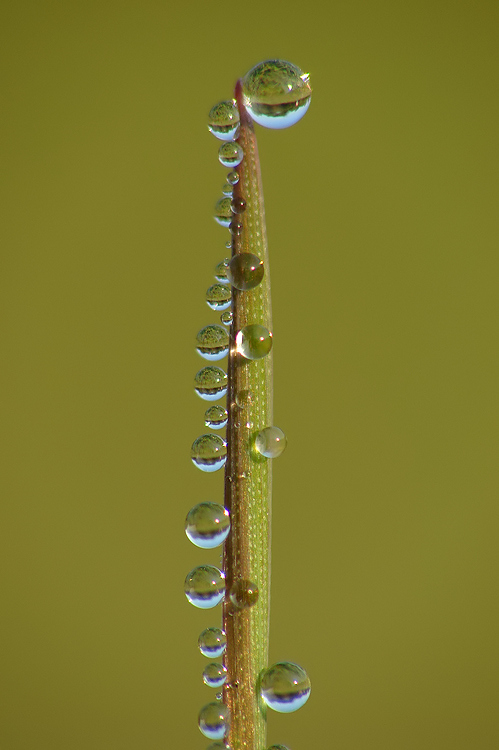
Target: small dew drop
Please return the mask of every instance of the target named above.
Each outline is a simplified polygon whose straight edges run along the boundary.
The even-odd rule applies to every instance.
[[[243,159],[244,154],[241,146],[235,142],[226,142],[221,145],[219,151],[219,160],[223,166],[233,169],[239,165]]]
[[[196,350],[205,359],[213,361],[219,360],[227,355],[229,347],[229,338],[226,329],[219,325],[207,325],[199,331],[196,338],[197,344]]]
[[[206,410],[204,417],[205,422],[205,426],[212,429],[222,429],[226,426],[228,419],[228,414],[226,409],[218,405],[213,405]]]
[[[233,193],[233,186],[229,183],[228,182],[223,185],[222,190],[223,195],[226,196],[231,197]]]
[[[203,368],[195,375],[194,382],[195,391],[203,400],[214,401],[219,399],[226,395],[228,382],[227,375],[222,369],[212,365]]]
[[[222,323],[223,324],[227,326],[231,326],[233,319],[233,315],[232,311],[226,311],[221,314],[220,319]]]
[[[227,271],[228,265],[230,258],[226,258],[216,265],[214,271],[215,279],[219,282],[225,284],[229,284],[227,277]],[[231,249],[227,248],[227,244],[225,249]]]
[[[229,281],[234,287],[242,291],[253,289],[261,283],[264,275],[264,263],[254,253],[238,253],[228,260],[228,264],[226,274]]]
[[[213,743],[208,746],[207,750],[232,750],[231,746],[222,741],[218,741]]]
[[[221,311],[227,309],[231,304],[231,291],[226,284],[219,283],[209,287],[206,293],[206,300],[208,305],[211,309]]]
[[[213,688],[221,688],[227,679],[227,669],[223,664],[217,663],[209,663],[203,671],[203,680],[206,685]]]
[[[290,662],[279,662],[267,669],[262,678],[260,686],[261,697],[270,708],[281,713],[288,713],[296,711],[308,700],[311,690],[311,685],[306,671],[297,664]]]
[[[239,176],[238,172],[234,171],[230,171],[227,175],[227,182],[232,185],[238,184],[239,180]]]
[[[238,218],[233,218],[229,225],[229,229],[232,235],[235,236],[239,236],[242,234],[243,228],[243,222]]]
[[[236,394],[235,399],[235,403],[238,408],[241,409],[249,408],[253,401],[253,394],[251,390],[247,389],[243,389]]]
[[[232,248],[232,240],[228,240],[227,242],[226,240],[225,247],[226,249],[231,250]],[[227,263],[228,261],[230,259],[227,259]]]
[[[184,587],[185,594],[190,603],[199,608],[206,609],[214,607],[222,601],[225,593],[225,574],[216,567],[208,565],[202,565],[193,569],[187,576],[185,580]]]
[[[255,448],[260,454],[268,458],[275,458],[281,455],[285,449],[287,444],[287,440],[285,434],[280,428],[273,426],[265,428],[259,432],[255,439]]]
[[[245,579],[240,579],[234,583],[230,590],[229,597],[233,605],[238,609],[246,609],[252,607],[257,603],[259,595],[259,590],[255,583]]]
[[[191,458],[194,465],[204,472],[215,472],[223,467],[227,458],[227,445],[225,441],[217,435],[211,434],[205,434],[197,438],[194,442],[191,449]]]
[[[263,126],[274,129],[281,129],[293,125],[301,119],[309,108],[312,91],[308,74],[303,73],[298,67],[284,60],[268,60],[255,65],[243,78],[243,103],[248,113],[254,121]]]
[[[237,135],[239,127],[239,112],[235,100],[220,102],[213,106],[208,115],[208,127],[211,133],[220,140],[229,141],[233,140]]]
[[[209,627],[202,631],[198,639],[198,645],[201,652],[205,657],[212,658],[219,658],[224,652],[226,648],[226,636],[224,631],[219,628],[213,627]]]
[[[242,214],[246,209],[246,201],[241,197],[237,197],[232,199],[231,204],[231,209],[234,214]]]
[[[266,356],[270,353],[272,346],[272,333],[263,326],[257,324],[253,324],[244,327],[238,332],[235,339],[238,351],[241,355],[247,359],[253,360],[257,360]]]
[[[233,218],[233,214],[231,206],[231,197],[224,197],[219,199],[215,205],[214,214],[214,218],[216,222],[220,225],[224,227],[229,227]]]
[[[229,730],[230,726],[230,712],[227,706],[222,703],[215,702],[205,705],[201,710],[198,717],[198,722],[199,728],[203,735],[211,739],[217,740],[222,739]]]
[[[230,518],[228,510],[221,505],[211,502],[201,502],[193,507],[187,515],[185,523],[185,532],[190,541],[199,548],[209,549],[217,547],[223,543],[229,534],[230,528]]]

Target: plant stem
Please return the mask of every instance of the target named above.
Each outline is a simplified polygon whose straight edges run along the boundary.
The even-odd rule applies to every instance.
[[[236,350],[235,336],[243,326],[257,322],[272,331],[269,266],[262,187],[257,145],[252,122],[242,104],[241,85],[239,80],[235,93],[240,115],[240,132],[238,140],[244,151],[244,158],[238,168],[239,181],[234,188],[234,198],[242,197],[246,202],[246,210],[239,217],[243,224],[241,234],[233,237],[233,253],[252,252],[264,262],[264,279],[256,288],[246,291],[232,290],[232,320],[228,361],[228,412],[227,441],[228,453],[225,471],[225,505],[231,514],[231,531],[224,547],[223,562],[228,592],[235,581],[245,579],[257,584],[260,598],[252,608],[236,609],[227,597],[223,606],[223,626],[227,636],[225,662],[229,675],[223,691],[223,701],[229,708],[232,716],[230,733],[226,739],[233,750],[263,750],[266,745],[266,712],[258,691],[259,677],[268,664],[270,578],[271,461],[256,453],[252,445],[255,433],[272,424],[272,352],[262,359],[254,361],[245,360]]]

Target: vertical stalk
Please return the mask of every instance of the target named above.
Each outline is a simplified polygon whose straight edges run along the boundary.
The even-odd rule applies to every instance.
[[[224,545],[223,562],[228,592],[238,580],[248,580],[256,584],[260,591],[256,605],[246,609],[236,609],[227,596],[223,606],[223,626],[227,636],[225,659],[228,676],[222,699],[231,711],[231,728],[227,740],[233,750],[263,750],[266,746],[266,711],[258,692],[259,677],[268,664],[270,577],[271,463],[252,449],[254,434],[272,424],[272,352],[262,359],[253,361],[245,360],[236,350],[235,335],[244,326],[257,323],[272,331],[269,264],[266,234],[262,186],[257,146],[253,125],[242,103],[241,84],[239,80],[235,93],[240,115],[240,132],[238,141],[244,152],[244,158],[238,168],[239,181],[234,188],[234,197],[246,200],[246,209],[239,217],[242,223],[242,233],[233,236],[233,255],[244,252],[254,253],[264,262],[264,278],[256,288],[246,291],[232,290],[233,320],[230,331],[230,348],[228,358],[228,391],[227,460],[225,470],[225,505],[231,514],[231,532]]]

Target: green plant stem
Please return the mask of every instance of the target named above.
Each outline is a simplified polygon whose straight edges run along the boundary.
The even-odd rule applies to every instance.
[[[234,189],[234,198],[241,197],[246,200],[246,209],[240,216],[243,222],[242,233],[234,237],[232,253],[251,252],[263,260],[265,271],[263,281],[254,290],[242,291],[233,288],[232,297],[233,320],[230,331],[230,348],[228,360],[228,418],[227,435],[228,453],[225,472],[225,505],[231,513],[231,531],[224,547],[223,563],[228,592],[235,581],[245,578],[255,583],[259,590],[259,601],[250,609],[236,610],[227,597],[223,606],[223,626],[227,636],[225,662],[228,672],[228,679],[223,691],[223,700],[232,712],[231,728],[227,740],[233,750],[263,750],[266,745],[266,711],[258,692],[258,681],[268,662],[270,576],[271,462],[255,452],[252,445],[256,432],[272,424],[272,352],[261,360],[249,361],[236,352],[235,337],[244,325],[258,323],[272,331],[269,264],[266,235],[263,196],[257,146],[253,125],[242,103],[240,80],[235,93],[241,119],[239,141],[245,156],[238,168],[239,180]]]

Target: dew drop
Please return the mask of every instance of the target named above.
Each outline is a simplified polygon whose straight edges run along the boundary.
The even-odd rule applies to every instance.
[[[214,401],[219,399],[226,395],[228,381],[226,373],[220,368],[211,365],[203,368],[195,375],[194,382],[195,391],[203,400]]]
[[[214,361],[222,359],[228,353],[229,347],[229,337],[226,329],[219,325],[207,325],[198,332],[196,339],[197,343],[196,351],[204,358],[208,360]]]
[[[228,101],[223,101],[213,106],[208,115],[208,127],[211,133],[220,140],[229,141],[233,140],[237,135],[239,124],[239,113],[236,102],[233,100]]]
[[[206,685],[213,688],[220,688],[227,681],[227,669],[223,664],[217,663],[209,663],[203,671],[203,680]]]
[[[187,576],[185,580],[184,587],[185,594],[190,603],[199,608],[206,609],[214,607],[222,601],[225,593],[225,574],[216,567],[208,565],[202,565],[193,569]]]
[[[242,234],[243,228],[243,222],[238,218],[233,218],[229,225],[229,229],[232,235],[235,236],[239,236]]]
[[[253,324],[244,327],[238,332],[235,339],[238,351],[241,355],[247,359],[254,360],[260,359],[268,355],[272,347],[272,333],[266,328],[258,324]]]
[[[231,206],[231,197],[224,197],[219,199],[215,205],[214,214],[214,218],[216,222],[220,225],[224,227],[229,227],[231,222],[233,218],[233,214]]]
[[[234,583],[230,590],[229,597],[233,605],[238,609],[247,609],[253,606],[257,603],[259,595],[259,590],[255,583],[245,579],[240,579]]]
[[[221,311],[227,309],[231,304],[231,291],[226,284],[219,283],[209,287],[206,293],[206,299],[208,306],[212,309]]]
[[[214,271],[215,279],[221,283],[229,284],[227,277],[227,271],[228,265],[230,258],[226,258],[216,265]],[[226,243],[226,249],[230,249],[231,246],[228,248]]]
[[[312,688],[307,674],[303,668],[293,662],[281,662],[275,664],[265,671],[261,681],[260,690],[262,698],[271,709],[281,713],[290,713],[301,707],[308,699]]]
[[[217,741],[217,742],[212,743],[208,746],[207,750],[232,750],[230,746],[227,744],[221,741]]]
[[[226,273],[228,281],[236,288],[243,291],[255,288],[261,283],[264,275],[264,263],[254,253],[238,253],[229,260]]]
[[[228,240],[227,242],[226,240],[225,247],[226,249],[231,250],[232,248],[232,240]],[[227,259],[227,263],[228,261],[230,259]]]
[[[215,702],[205,705],[201,710],[198,719],[198,724],[201,732],[210,739],[222,739],[229,730],[230,726],[230,712],[227,706],[222,703]]]
[[[250,407],[253,401],[253,394],[251,390],[247,389],[243,389],[236,394],[235,400],[236,406],[240,409],[244,409]]]
[[[268,458],[274,458],[280,456],[286,448],[287,442],[286,436],[280,428],[273,426],[265,428],[259,432],[255,439],[255,448],[259,453]]]
[[[231,197],[233,193],[233,186],[229,183],[228,182],[223,185],[222,190],[223,195],[226,196]]]
[[[223,324],[229,327],[232,323],[233,318],[233,314],[232,311],[226,311],[221,314],[220,319]]]
[[[246,209],[246,201],[241,197],[237,197],[232,199],[231,204],[231,209],[234,214],[242,214]]]
[[[244,155],[242,147],[237,142],[226,142],[221,145],[219,151],[219,160],[223,166],[230,168],[237,167],[241,162]]]
[[[217,405],[215,405],[208,408],[205,413],[204,417],[205,421],[205,426],[214,429],[222,429],[226,426],[228,419],[228,414],[226,409]]]
[[[193,507],[187,515],[185,523],[185,532],[190,541],[195,545],[201,548],[209,549],[214,548],[222,544],[228,535],[230,530],[230,518],[228,510],[221,505],[211,502],[201,502]]]
[[[198,645],[200,650],[203,655],[209,658],[219,658],[224,652],[226,648],[226,635],[224,631],[219,628],[213,627],[209,627],[202,631],[198,640]]]
[[[227,175],[227,182],[232,185],[238,184],[239,180],[239,175],[237,171],[230,171]]]
[[[227,445],[225,441],[217,435],[209,434],[205,434],[197,438],[194,442],[191,449],[191,458],[195,466],[205,472],[213,472],[222,468],[226,462],[227,456]]]
[[[243,78],[243,103],[249,115],[259,124],[268,128],[281,129],[293,125],[301,119],[307,111],[310,104],[312,91],[308,74],[304,74],[298,67],[284,60],[268,60],[255,65]]]

